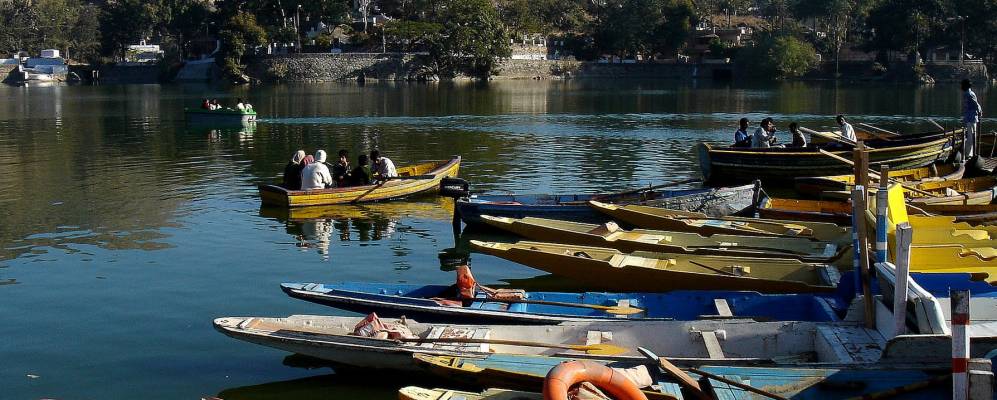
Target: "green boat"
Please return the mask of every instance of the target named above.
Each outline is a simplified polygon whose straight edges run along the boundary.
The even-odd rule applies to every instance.
[[[184,108],[186,120],[191,123],[248,123],[255,122],[257,118],[257,113],[253,110],[242,110],[225,108],[214,110],[210,110],[199,108]]]

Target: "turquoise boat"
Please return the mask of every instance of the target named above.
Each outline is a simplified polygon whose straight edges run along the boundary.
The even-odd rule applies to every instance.
[[[256,122],[257,114],[255,110],[242,110],[225,108],[216,110],[210,110],[199,108],[184,108],[186,120],[191,123],[197,123],[206,124],[215,123],[244,124]]]
[[[898,388],[908,388],[908,392],[895,393],[892,399],[922,400],[951,398],[950,370],[941,365],[921,368],[859,367],[731,366],[688,363],[681,360],[671,360],[678,365],[694,367],[698,370],[793,400],[862,398],[874,394],[882,395]],[[477,386],[529,391],[539,391],[548,372],[559,363],[573,360],[569,358],[537,355],[518,355],[494,354],[481,357],[463,357],[420,355],[415,356],[417,364],[426,371],[445,378]],[[628,368],[643,365],[647,367],[654,382],[658,385],[660,394],[645,392],[649,398],[695,399],[681,390],[679,385],[659,371],[657,365],[644,361],[601,361],[612,368]],[[699,380],[700,385],[711,398],[733,400],[766,398],[720,381],[689,372],[690,377]]]

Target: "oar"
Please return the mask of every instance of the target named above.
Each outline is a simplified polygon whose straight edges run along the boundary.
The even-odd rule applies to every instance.
[[[567,345],[513,340],[491,339],[457,338],[400,338],[398,342],[431,343],[479,344],[490,344],[531,347],[557,348],[561,349],[583,351],[589,354],[611,356],[626,353],[628,349],[615,345],[602,343],[589,345]]]
[[[870,124],[864,123],[858,123],[858,125],[878,132],[884,134],[892,136],[900,136],[900,134],[896,132],[889,131],[875,126]]]
[[[714,380],[754,393],[778,400],[789,400],[789,399],[770,392],[765,391],[743,383],[728,379],[724,377],[704,371],[694,368],[689,368],[686,370],[704,376],[710,379]]]
[[[646,348],[638,347],[636,350],[650,360],[658,363],[659,368],[669,376],[678,381],[679,385],[687,389],[698,398],[704,400],[708,400],[712,399],[701,387],[697,381],[680,369],[666,359],[658,356]]]
[[[723,275],[730,276],[738,276],[733,273],[729,272],[713,267],[700,263],[696,261],[689,260],[690,263],[694,265],[699,266]]]
[[[839,135],[834,134],[830,134],[816,131],[803,127],[799,127],[800,131],[804,132],[836,141],[845,144],[852,146],[856,146],[856,143]],[[872,148],[867,146],[870,150]]]
[[[383,180],[430,180],[439,177],[435,175],[411,175],[409,176],[399,176],[383,178]]]
[[[946,129],[932,119],[928,119],[928,122],[935,126],[937,128],[942,132],[946,132]]]
[[[593,200],[603,199],[609,197],[623,196],[625,195],[644,192],[662,188],[675,186],[692,183],[701,182],[701,179],[697,178],[693,178],[680,181],[670,182],[658,185],[635,189],[619,192],[601,195],[593,197]]]
[[[902,182],[894,178],[886,177],[890,182],[898,184],[911,191],[931,197],[941,197],[940,195],[922,190],[906,185]],[[854,166],[854,162],[845,158],[822,149],[818,149],[822,154],[842,162],[851,166]],[[877,178],[882,179],[879,173],[869,168],[869,175]]]
[[[486,297],[487,300],[492,301],[510,303],[520,303],[529,304],[548,305],[565,307],[586,308],[604,311],[611,314],[622,315],[629,315],[642,313],[646,310],[639,308],[628,306],[609,306],[577,303],[535,300],[497,299],[498,298]]]

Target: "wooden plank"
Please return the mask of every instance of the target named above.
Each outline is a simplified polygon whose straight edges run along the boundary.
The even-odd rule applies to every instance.
[[[732,318],[733,314],[731,309],[726,299],[720,298],[714,300],[714,304],[718,312],[719,316],[727,318]]]
[[[711,331],[704,331],[700,333],[704,341],[710,359],[724,359],[726,358],[723,352],[718,339],[715,332]]]

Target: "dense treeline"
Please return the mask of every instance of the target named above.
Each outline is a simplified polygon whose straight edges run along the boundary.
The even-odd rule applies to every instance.
[[[496,58],[510,54],[509,39],[537,33],[560,41],[565,52],[583,60],[607,55],[638,58],[673,58],[685,49],[695,26],[704,19],[714,26],[731,25],[733,19],[750,16],[758,33],[750,49],[725,49],[722,45],[711,46],[711,52],[749,63],[765,63],[764,73],[796,77],[815,65],[818,53],[835,60],[844,47],[876,52],[910,54],[942,46],[957,47],[964,41],[966,52],[992,63],[997,57],[997,28],[997,0],[433,0],[134,0],[0,0],[0,56],[22,50],[35,54],[44,47],[65,50],[71,59],[81,61],[107,61],[122,58],[126,45],[145,39],[163,46],[168,61],[180,61],[188,52],[191,39],[223,38],[226,70],[238,71],[241,57],[253,48],[270,43],[301,43],[303,33],[321,21],[328,27],[344,27],[358,50],[390,47],[394,50],[423,50],[431,53],[438,74],[470,73],[483,76],[493,71]],[[365,23],[371,15],[386,14],[392,21],[376,28]],[[332,41],[327,34],[316,39],[319,44],[329,45]]]

